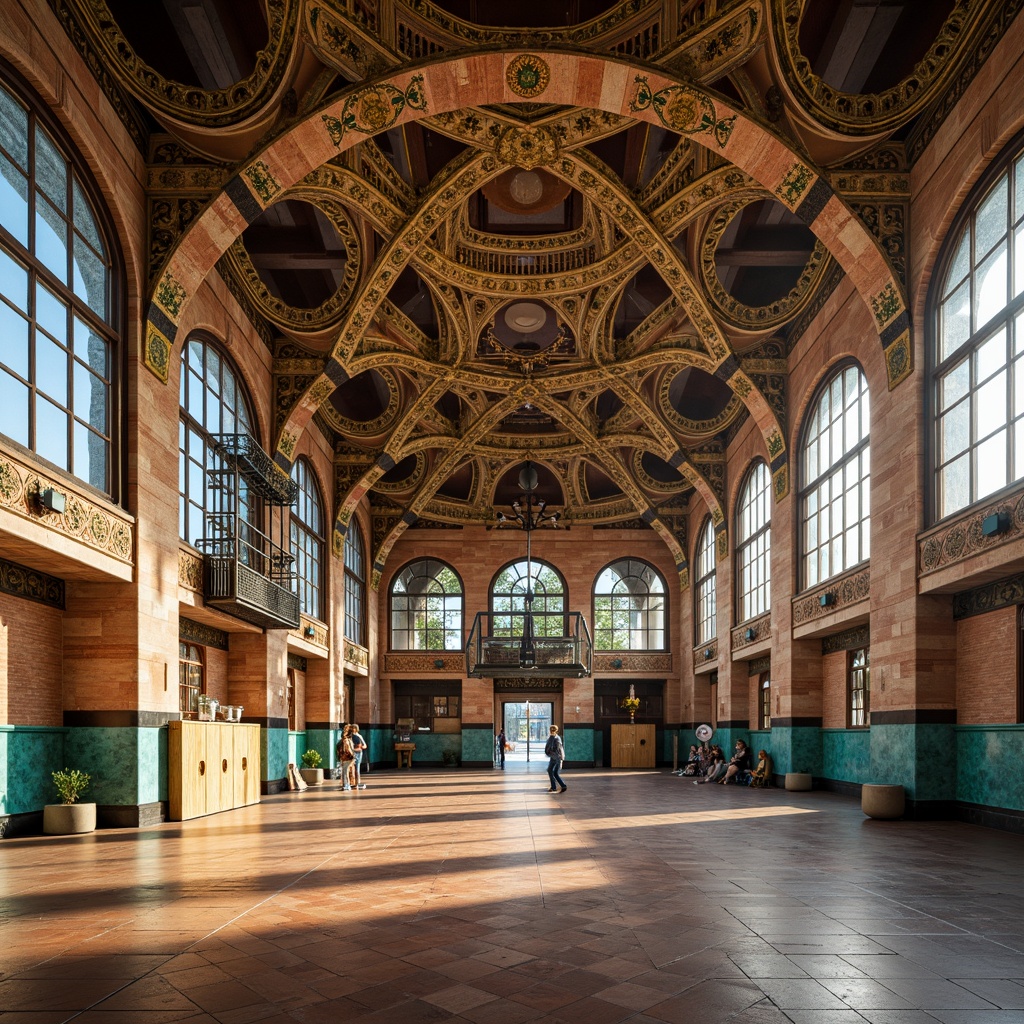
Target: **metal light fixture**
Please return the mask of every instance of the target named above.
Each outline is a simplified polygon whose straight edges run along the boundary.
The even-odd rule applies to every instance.
[[[748,627],[745,632],[744,636],[746,641],[750,642],[756,639],[756,630],[752,627]]]
[[[313,625],[307,624],[304,629],[304,634],[306,638],[311,638],[315,637],[315,628]]]
[[[834,593],[830,592],[825,592],[819,596],[819,603],[821,607],[830,607],[836,603],[836,597]]]
[[[534,640],[533,603],[535,597],[532,582],[532,554],[531,539],[533,531],[542,526],[558,527],[561,512],[547,512],[547,502],[542,498],[538,498],[535,493],[539,480],[536,468],[531,461],[527,460],[519,473],[518,483],[523,493],[512,504],[512,516],[500,511],[496,513],[498,527],[522,529],[526,534],[526,555],[527,561],[526,586],[523,631],[520,643],[519,659],[521,668],[535,668],[536,654]]]
[[[64,514],[66,506],[66,496],[52,488],[46,488],[39,491],[38,498],[39,505],[44,509],[59,514]]]

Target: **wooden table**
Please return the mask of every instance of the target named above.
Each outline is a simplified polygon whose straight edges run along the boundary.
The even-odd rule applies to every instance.
[[[413,755],[416,745],[411,743],[395,743],[394,747],[396,754],[396,766],[399,768],[407,768],[411,769],[412,765]]]

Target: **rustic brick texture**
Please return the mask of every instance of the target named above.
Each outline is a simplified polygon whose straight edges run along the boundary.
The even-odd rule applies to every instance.
[[[1015,722],[1017,718],[1017,658],[1020,632],[1017,623],[1017,608],[1011,607],[957,621],[955,634],[957,653],[956,675],[957,679],[956,702],[958,723],[968,725]]]
[[[63,724],[62,683],[62,614],[60,610],[27,600],[0,593],[0,722],[17,725],[59,726]]]

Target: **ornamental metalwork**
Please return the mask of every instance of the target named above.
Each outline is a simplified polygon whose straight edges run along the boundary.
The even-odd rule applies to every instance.
[[[862,625],[821,639],[821,652],[823,656],[840,652],[868,647],[870,643],[870,629],[868,625]]]
[[[547,63],[541,58],[531,54],[523,54],[513,59],[506,68],[506,82],[510,90],[522,99],[534,99],[545,91],[550,81],[550,69]]]
[[[183,616],[179,616],[179,640],[225,651],[229,650],[229,634],[224,631],[210,625],[192,620]]]

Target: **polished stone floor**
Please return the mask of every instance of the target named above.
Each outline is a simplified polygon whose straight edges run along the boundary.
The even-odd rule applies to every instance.
[[[823,792],[795,793],[693,785],[666,772],[568,771],[566,794],[549,796],[541,763],[494,771],[374,772],[363,792],[344,794],[334,785],[266,798],[259,806],[150,829],[0,840],[0,1022],[373,1022],[466,1021],[475,1024],[649,1024],[784,1024],[1012,1024],[1024,1023],[1024,837],[953,823],[882,822],[865,819],[856,800]]]

